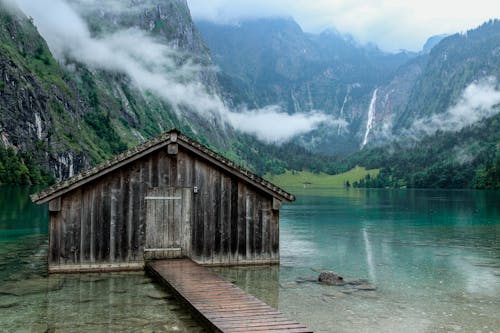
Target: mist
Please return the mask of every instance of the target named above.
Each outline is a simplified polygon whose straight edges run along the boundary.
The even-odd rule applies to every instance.
[[[451,132],[459,131],[464,128],[484,119],[494,116],[500,112],[500,92],[496,77],[488,77],[473,83],[466,87],[458,101],[444,113],[434,115],[430,117],[417,120],[405,134],[409,137],[418,139],[426,135],[432,135],[438,131]]]
[[[246,110],[239,112],[231,112],[228,114],[230,123],[234,126],[245,132],[256,135],[260,139],[269,143],[283,141],[282,138],[289,138],[294,136],[298,133],[307,133],[317,128],[319,124],[324,123],[331,125],[339,124],[345,127],[347,123],[341,120],[333,120],[323,113],[316,111],[306,114],[297,114],[291,115],[284,112],[277,106],[269,106],[263,109],[250,111]]]
[[[177,113],[181,114],[186,108],[197,112],[208,119],[215,117],[222,120],[224,124],[232,126],[237,130],[254,135],[267,142],[280,143],[293,137],[313,130],[323,122],[328,121],[328,116],[318,111],[307,114],[298,114],[290,115],[278,106],[273,105],[258,109],[241,108],[236,110],[230,109],[219,96],[209,92],[207,88],[198,78],[201,71],[207,69],[188,61],[181,65],[175,60],[181,57],[185,59],[187,55],[171,46],[157,41],[146,32],[136,29],[128,29],[102,35],[98,37],[92,36],[88,26],[76,8],[87,8],[92,5],[103,7],[103,2],[92,0],[80,0],[80,6],[74,7],[64,0],[13,0],[25,14],[33,18],[35,24],[46,41],[55,58],[62,64],[67,64],[75,61],[80,62],[94,69],[119,72],[127,75],[138,89],[150,92],[167,101]],[[126,6],[115,0],[110,0],[108,10],[119,11],[127,10]]]

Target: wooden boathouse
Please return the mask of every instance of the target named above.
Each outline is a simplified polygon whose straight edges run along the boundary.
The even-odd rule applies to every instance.
[[[40,204],[48,202],[50,216],[48,265],[51,272],[105,271],[143,269],[145,260],[152,259],[187,258],[204,265],[238,265],[279,263],[279,212],[282,202],[290,202],[295,200],[294,196],[239,166],[176,130],[173,130],[125,152],[104,163],[31,196],[33,201]]]
[[[305,326],[289,318],[201,265],[251,265],[279,263],[279,212],[282,202],[295,201],[294,196],[244,169],[176,130],[172,130],[97,166],[32,196],[35,203],[48,203],[50,218],[48,264],[49,272],[78,272],[146,269],[150,275],[167,288],[212,332],[240,333],[247,332],[269,332],[308,333],[312,331]]]

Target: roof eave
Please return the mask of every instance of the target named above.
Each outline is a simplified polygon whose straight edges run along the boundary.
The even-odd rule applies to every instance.
[[[173,130],[153,140],[153,142],[147,142],[120,155],[96,167],[83,172],[69,179],[43,191],[36,193],[30,196],[31,200],[39,205],[50,201],[83,185],[103,176],[125,165],[166,146],[170,143],[174,141],[186,149],[202,157],[213,164],[232,174],[283,202],[291,203],[297,199],[293,195],[287,192],[275,185],[263,179],[251,172],[238,166],[233,162],[218,154],[194,140],[184,135],[177,130]],[[150,144],[146,149],[141,150],[141,147]],[[99,168],[103,169],[92,174],[92,172]],[[171,136],[172,132],[176,135],[172,138]],[[131,155],[126,157],[127,153]],[[67,186],[63,185],[66,182]]]

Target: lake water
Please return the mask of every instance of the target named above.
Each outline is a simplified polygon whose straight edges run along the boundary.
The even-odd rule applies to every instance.
[[[297,202],[283,207],[281,218],[281,266],[271,267],[219,268],[215,270],[244,289],[319,332],[500,332],[500,192],[415,190],[391,190],[297,189]],[[0,332],[115,332],[204,332],[180,305],[142,273],[59,275],[46,276],[47,220],[46,207],[33,206],[28,199],[28,189],[0,187]],[[364,279],[362,290],[356,285],[327,286],[309,282],[324,270],[332,270],[348,279]]]

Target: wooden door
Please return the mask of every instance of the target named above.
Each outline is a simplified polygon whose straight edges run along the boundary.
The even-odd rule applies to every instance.
[[[146,240],[144,254],[144,259],[160,259],[179,258],[188,255],[190,251],[191,233],[192,188],[183,188],[169,187],[167,188],[156,188],[149,190],[145,199],[146,205]]]

